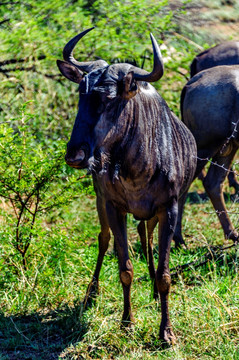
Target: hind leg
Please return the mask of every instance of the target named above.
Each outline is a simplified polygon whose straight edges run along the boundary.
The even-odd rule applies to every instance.
[[[238,233],[234,228],[228,216],[224,200],[223,191],[223,183],[226,177],[231,166],[232,161],[237,150],[237,145],[232,144],[230,153],[224,156],[219,153],[214,156],[212,160],[213,162],[210,166],[207,174],[203,182],[204,187],[210,198],[215,209],[220,222],[224,231],[225,237],[232,240],[236,241],[238,238]]]
[[[158,220],[157,216],[156,216],[148,221],[147,222],[148,243],[148,265],[149,271],[153,286],[153,293],[154,299],[158,299],[158,290],[157,285],[155,279],[155,270],[153,254],[153,233],[156,226],[158,222]]]
[[[189,188],[184,192],[179,199],[178,204],[178,214],[176,227],[173,239],[175,242],[175,247],[178,248],[182,247],[182,246],[186,247],[186,245],[182,235],[182,220],[184,208]],[[200,155],[202,159],[200,160],[199,158],[197,161],[197,167],[194,175],[194,179],[193,180],[197,177],[201,178],[199,179],[204,179],[205,175],[205,172],[204,167],[207,163],[207,159],[203,159],[204,158],[204,154]]]
[[[146,222],[147,226],[147,234],[146,236],[146,231],[145,222],[141,221],[138,226],[138,231],[140,238],[145,258],[146,258],[148,266],[150,276],[153,286],[153,295],[156,300],[158,297],[158,291],[155,280],[155,270],[153,254],[153,233],[156,226],[158,222],[158,219],[156,215],[155,217],[151,219]]]
[[[182,219],[184,207],[188,192],[188,189],[180,198],[178,204],[178,214],[176,227],[173,239],[175,242],[175,247],[178,248],[182,247],[182,246],[186,247],[186,245],[182,235]]]

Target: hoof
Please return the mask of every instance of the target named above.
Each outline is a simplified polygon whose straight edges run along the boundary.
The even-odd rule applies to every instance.
[[[135,320],[132,314],[129,315],[124,317],[125,316],[123,316],[121,324],[121,328],[132,328],[135,323]]]
[[[98,281],[95,279],[93,279],[88,286],[87,290],[83,303],[83,308],[84,310],[91,306],[97,295],[99,291]]]
[[[234,183],[230,183],[229,186],[235,189],[235,194],[238,194],[239,190],[239,186],[238,182],[232,182]]]
[[[163,347],[167,347],[172,346],[176,344],[176,338],[171,328],[172,327],[169,327],[161,331],[160,329],[160,339],[161,339],[163,343]]]
[[[181,236],[174,236],[173,240],[175,241],[175,247],[176,249],[180,249],[181,248],[186,249],[187,247],[185,242]]]
[[[231,231],[226,238],[231,240],[235,243],[237,244],[239,240],[239,236],[237,232],[235,231]]]

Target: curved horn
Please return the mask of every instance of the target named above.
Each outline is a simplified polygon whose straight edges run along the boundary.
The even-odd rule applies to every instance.
[[[150,73],[142,69],[138,68],[133,69],[134,73],[134,79],[149,82],[154,82],[160,79],[163,75],[164,70],[162,57],[161,54],[159,46],[152,33],[150,35],[153,48],[154,58],[154,62],[153,71]]]
[[[63,50],[63,56],[64,60],[70,63],[78,68],[83,71],[88,73],[97,68],[104,67],[108,65],[104,60],[91,61],[83,62],[79,62],[75,59],[73,55],[73,51],[76,45],[81,38],[87,33],[93,29],[95,28],[93,27],[92,27],[80,33],[70,40],[65,46]]]

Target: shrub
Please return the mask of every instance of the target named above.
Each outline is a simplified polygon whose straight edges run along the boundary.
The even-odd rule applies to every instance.
[[[4,205],[1,210],[3,218],[5,222],[5,227],[2,231],[2,238],[7,239],[9,245],[14,248],[17,253],[21,255],[23,267],[27,269],[27,260],[26,255],[31,242],[36,240],[45,224],[37,221],[42,215],[59,206],[65,204],[76,196],[81,185],[77,182],[78,173],[68,176],[71,171],[64,163],[65,144],[60,140],[48,144],[38,141],[32,132],[31,123],[34,119],[33,115],[27,112],[27,105],[25,104],[21,110],[19,117],[8,122],[0,124],[0,197],[4,203]]]

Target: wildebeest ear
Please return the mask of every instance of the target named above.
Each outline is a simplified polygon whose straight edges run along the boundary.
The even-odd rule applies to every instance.
[[[134,82],[134,73],[135,72],[131,71],[124,76],[123,81],[123,90],[121,95],[123,98],[128,100],[134,96],[135,96],[137,88],[136,84]]]
[[[60,71],[65,77],[71,81],[79,84],[81,81],[83,77],[83,72],[82,72],[74,66],[64,61],[58,60],[57,61],[57,65]]]

